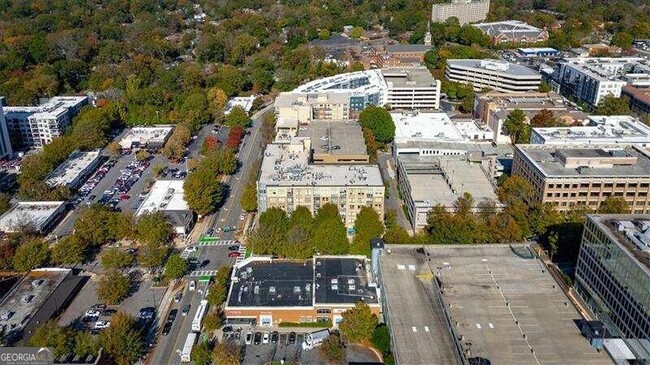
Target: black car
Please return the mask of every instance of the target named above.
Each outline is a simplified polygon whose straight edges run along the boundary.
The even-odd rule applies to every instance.
[[[162,331],[162,335],[164,336],[167,336],[169,334],[173,323],[171,322],[167,322],[164,326]]]
[[[177,315],[178,311],[177,309],[172,309],[174,310],[171,310],[167,318],[167,322],[173,322],[175,319]]]
[[[276,343],[277,343],[279,337],[279,333],[276,331],[275,331],[271,333],[271,343],[275,344]]]
[[[261,342],[262,335],[261,332],[255,332],[254,337],[254,345],[259,345]]]
[[[203,260],[200,265],[201,268],[203,268],[207,266],[210,262],[210,260],[208,259],[204,260]]]
[[[211,228],[207,230],[206,235],[207,236],[212,236],[214,232],[214,230],[215,229]]]
[[[102,317],[103,316],[111,316],[117,313],[117,311],[113,309],[106,309],[101,312]]]
[[[230,246],[229,245],[228,250],[232,251],[236,251],[239,250],[239,246],[237,245],[232,245],[234,246]]]
[[[153,318],[155,314],[155,308],[151,307],[143,307],[145,308],[141,308],[139,312],[139,318],[147,320],[153,319]]]
[[[290,344],[294,344],[296,341],[296,333],[294,332],[290,332],[288,337],[289,343]]]
[[[183,307],[182,311],[182,315],[184,315],[184,316],[188,314],[190,310],[190,306],[191,305],[187,304]]]

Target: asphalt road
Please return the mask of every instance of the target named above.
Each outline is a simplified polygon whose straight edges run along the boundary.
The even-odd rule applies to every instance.
[[[388,164],[392,159],[392,155],[389,153],[385,153],[378,156],[378,161],[380,169],[385,182],[386,180],[389,184],[387,194],[388,196],[385,200],[385,210],[395,210],[397,217],[397,223],[409,231],[412,229],[411,225],[402,208],[403,203],[399,196],[398,189],[398,183],[395,169],[392,169],[392,173],[389,173],[387,168]]]

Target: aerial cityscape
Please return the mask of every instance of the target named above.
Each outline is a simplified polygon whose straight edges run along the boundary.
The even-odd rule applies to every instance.
[[[645,0],[387,0],[380,1],[256,0],[209,1],[133,0],[76,1],[0,0],[0,364],[175,365],[385,364],[390,365],[650,364],[650,4]]]

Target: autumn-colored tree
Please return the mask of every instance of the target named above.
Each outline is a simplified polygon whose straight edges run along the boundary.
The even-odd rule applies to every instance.
[[[201,153],[204,154],[209,151],[213,151],[217,149],[219,145],[219,141],[216,136],[212,135],[208,135],[205,139],[203,143]]]
[[[360,343],[371,338],[374,330],[378,323],[377,316],[373,313],[368,305],[362,301],[358,301],[354,307],[347,310],[341,315],[343,319],[339,326],[341,332],[350,343]]]
[[[541,127],[541,128],[562,126],[564,123],[559,119],[555,117],[554,113],[550,110],[546,109],[542,109],[531,119],[530,124],[533,127]]]
[[[238,125],[236,126],[235,126],[230,129],[228,138],[225,145],[229,148],[236,149],[238,148],[245,134],[244,128]]]

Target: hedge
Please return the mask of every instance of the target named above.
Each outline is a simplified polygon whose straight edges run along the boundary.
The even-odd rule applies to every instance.
[[[278,327],[293,327],[316,328],[330,328],[334,325],[333,324],[331,320],[327,320],[329,321],[305,322],[299,322],[301,323],[293,322],[281,322]]]

